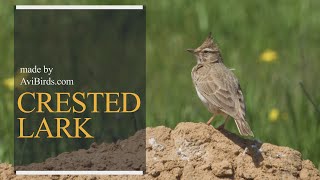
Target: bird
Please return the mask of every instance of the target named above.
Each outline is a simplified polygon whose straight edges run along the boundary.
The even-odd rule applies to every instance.
[[[244,98],[238,79],[231,70],[224,65],[222,56],[218,45],[215,43],[211,33],[199,47],[195,49],[187,49],[187,51],[192,53],[196,57],[197,63],[192,69],[191,75],[194,86],[198,96],[208,110],[212,114],[211,118],[206,122],[209,126],[217,115],[222,115],[226,121],[217,129],[224,129],[224,125],[231,116],[233,118],[241,136],[254,136],[254,135],[245,117],[245,112],[246,110]]]

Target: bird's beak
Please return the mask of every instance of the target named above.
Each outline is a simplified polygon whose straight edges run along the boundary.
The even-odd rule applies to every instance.
[[[194,49],[187,49],[187,51],[191,53],[195,53]]]

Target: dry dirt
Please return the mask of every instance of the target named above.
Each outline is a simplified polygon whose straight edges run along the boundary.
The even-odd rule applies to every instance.
[[[306,179],[320,179],[320,174],[311,161],[301,159],[301,153],[288,147],[282,147],[266,143],[245,139],[226,131],[219,131],[203,123],[179,123],[174,130],[162,126],[146,129],[147,139],[146,138],[147,168],[144,176],[43,176],[39,177],[31,176],[15,176],[12,165],[6,164],[0,164],[0,179],[37,179],[41,180],[52,179],[59,179],[63,180],[72,179],[86,179],[90,180],[103,179],[197,179],[205,180],[208,179]],[[137,139],[144,133],[141,131],[136,133],[133,137],[115,144],[94,144],[87,150],[81,150],[74,152],[62,154],[41,164],[33,164],[32,167],[44,167],[44,169],[57,170],[64,166],[71,166],[85,168],[97,168],[102,165],[95,165],[95,159],[89,156],[90,154],[99,152],[98,158],[102,158],[109,155],[104,155],[105,149],[115,149],[127,146],[132,146]],[[123,165],[129,167],[138,168],[138,163],[128,162]],[[141,146],[137,145],[137,152]],[[57,166],[56,162],[60,162]]]

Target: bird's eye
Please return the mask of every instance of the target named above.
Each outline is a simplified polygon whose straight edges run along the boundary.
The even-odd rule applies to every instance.
[[[205,53],[209,53],[211,51],[206,50],[202,51]]]

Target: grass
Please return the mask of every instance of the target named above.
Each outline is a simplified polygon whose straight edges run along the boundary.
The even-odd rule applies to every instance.
[[[180,0],[172,1],[165,0],[161,1],[135,1],[135,4],[146,4],[147,12],[147,126],[165,125],[173,128],[177,123],[185,121],[204,122],[211,116],[203,106],[197,96],[191,81],[190,72],[195,63],[194,58],[184,49],[198,47],[207,35],[211,31],[220,47],[226,65],[236,69],[234,72],[238,77],[242,87],[247,107],[247,118],[255,134],[255,138],[262,141],[293,148],[298,150],[303,154],[303,158],[312,160],[319,169],[320,167],[320,116],[315,108],[319,108],[320,100],[318,77],[320,51],[318,51],[320,39],[319,33],[320,29],[320,1],[314,0],[297,1],[299,0],[263,1],[248,0],[242,1],[227,0],[223,1],[186,1]],[[0,82],[13,76],[13,10],[11,5],[2,0],[0,4],[0,17],[1,21],[0,38],[0,52],[1,56],[0,77]],[[0,91],[0,160],[12,162],[13,154],[12,138],[13,109],[12,92],[1,84]],[[267,49],[271,49],[277,54],[277,58],[271,62],[261,61],[261,54]],[[91,4],[103,4],[102,1],[83,1],[68,1],[68,3]],[[276,109],[280,112],[276,120],[270,121],[269,114],[272,109]],[[315,105],[312,104],[299,84],[301,81]],[[231,120],[227,127],[230,131],[237,132],[235,125]],[[133,4],[133,1],[110,1],[114,4]],[[49,1],[39,0],[28,3],[45,4]],[[64,4],[64,1],[53,1],[52,4]],[[221,118],[214,125],[222,123]],[[25,2],[18,0],[17,4]]]

